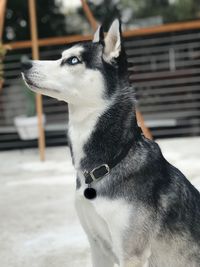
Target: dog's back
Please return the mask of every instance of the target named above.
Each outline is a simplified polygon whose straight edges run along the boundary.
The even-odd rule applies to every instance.
[[[163,157],[159,147],[155,143],[144,138],[141,142],[138,149],[141,155],[147,154],[148,160],[143,162],[142,157],[135,162],[140,163],[139,165],[141,172],[139,170],[137,173],[133,172],[133,178],[132,185],[133,195],[136,195],[142,206],[150,213],[151,220],[150,226],[146,226],[148,231],[152,232],[151,251],[151,255],[149,259],[149,266],[156,267],[185,267],[187,266],[196,267],[200,266],[200,194],[178,169],[167,162]]]

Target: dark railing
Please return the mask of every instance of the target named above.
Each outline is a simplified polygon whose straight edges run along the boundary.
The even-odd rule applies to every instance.
[[[124,33],[126,51],[128,56],[130,80],[136,91],[138,102],[138,107],[145,119],[146,124],[151,130],[154,138],[185,136],[194,136],[200,134],[200,31],[196,24],[193,27],[187,23],[185,27],[163,26],[153,29],[131,31]],[[13,122],[15,116],[26,113],[26,99],[22,89],[22,83],[20,75],[20,61],[23,54],[31,56],[30,46],[29,42],[19,43],[13,44],[14,49],[8,53],[5,59],[5,81],[3,90],[0,93],[0,149],[6,149],[18,147],[23,147],[37,145],[36,141],[21,141],[16,132]],[[65,144],[67,140],[66,136],[67,122],[67,104],[47,97],[43,97],[43,106],[47,121],[45,129],[47,145]],[[54,59],[59,57],[61,53],[65,48],[64,42],[65,38],[53,38],[49,40],[50,45],[48,45],[48,40],[41,40],[40,55],[41,59]],[[90,39],[90,36],[79,38],[85,40]],[[66,36],[66,42],[73,41],[72,37],[68,40]],[[78,36],[73,40],[78,41]]]
[[[151,128],[152,133],[154,137],[196,136],[200,134],[200,31],[195,29],[187,31],[169,32],[133,37],[127,39],[125,44],[129,62],[130,79],[136,90],[138,99],[138,106],[144,117],[147,125]]]

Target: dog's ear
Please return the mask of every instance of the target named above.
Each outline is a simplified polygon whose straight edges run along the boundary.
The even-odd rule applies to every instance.
[[[102,43],[103,45],[104,41],[104,36],[103,27],[102,26],[98,26],[98,27],[95,33],[94,32],[93,43]]]
[[[121,50],[121,25],[118,19],[115,19],[112,24],[106,36],[104,41],[105,45],[104,50],[104,59],[109,62],[113,60],[111,59],[117,58],[119,57]]]

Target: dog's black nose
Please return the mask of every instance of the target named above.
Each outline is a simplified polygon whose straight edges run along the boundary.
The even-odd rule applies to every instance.
[[[32,68],[33,65],[31,61],[24,61],[26,62],[22,62],[21,65],[22,71],[26,71]]]

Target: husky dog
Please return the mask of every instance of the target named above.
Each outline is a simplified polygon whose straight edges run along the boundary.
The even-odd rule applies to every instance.
[[[153,141],[146,138],[142,135],[136,121],[134,92],[128,81],[127,62],[123,45],[119,21],[115,19],[104,39],[102,27],[99,27],[92,42],[86,42],[70,45],[62,54],[60,59],[53,61],[30,61],[23,65],[23,77],[30,89],[36,92],[66,101],[69,108],[69,136],[72,158],[77,173],[76,208],[82,225],[88,237],[91,247],[92,261],[93,267],[111,267],[115,266],[126,267],[200,267],[200,194],[190,183],[181,172],[165,160],[158,145]]]

